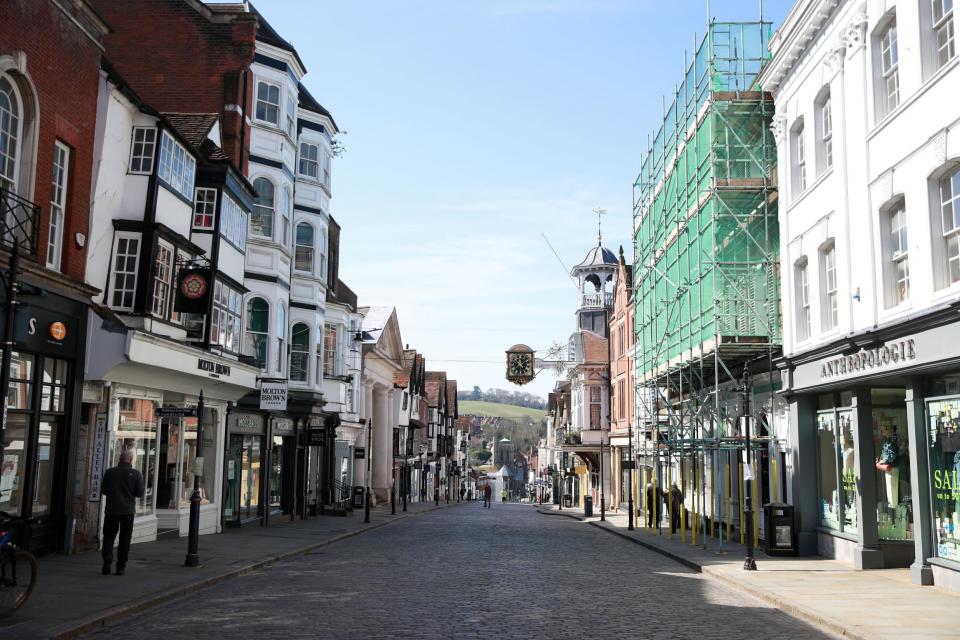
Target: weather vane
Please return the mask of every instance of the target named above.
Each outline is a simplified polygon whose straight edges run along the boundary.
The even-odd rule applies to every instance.
[[[592,210],[598,216],[598,246],[602,245],[602,238],[601,219],[602,215],[606,214],[607,210],[603,208],[598,207]]]

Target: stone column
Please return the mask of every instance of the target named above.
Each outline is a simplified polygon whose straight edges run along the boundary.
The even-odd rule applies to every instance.
[[[390,405],[387,388],[377,385],[373,391],[373,429],[372,460],[373,469],[372,488],[379,501],[388,499],[389,484],[392,470],[392,430],[390,422]]]
[[[856,503],[858,514],[857,528],[859,539],[854,559],[855,567],[860,570],[884,568],[884,559],[879,544],[876,508],[877,501],[875,455],[873,443],[872,404],[870,389],[865,387],[857,387],[854,391],[852,402],[852,426],[855,443],[855,460],[856,478],[858,493]]]
[[[932,541],[933,537],[933,517],[931,511],[927,433],[922,378],[911,378],[906,390],[907,423],[910,453],[911,493],[913,509],[913,530],[915,553],[915,558],[911,567],[911,578],[915,584],[932,585],[934,581],[931,566],[926,560],[933,555]]]
[[[791,484],[791,488],[798,532],[798,546],[800,555],[816,555],[818,551],[819,500],[817,483],[818,469],[818,443],[816,419],[816,398],[812,395],[797,395],[790,398],[788,451],[792,458],[792,472],[787,480]]]

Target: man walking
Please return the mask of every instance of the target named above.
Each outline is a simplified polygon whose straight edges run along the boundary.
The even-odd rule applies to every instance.
[[[485,508],[490,508],[492,499],[492,489],[489,484],[485,484],[483,489],[484,505]]]
[[[103,561],[102,574],[109,575],[111,571],[114,542],[119,531],[119,543],[117,555],[116,575],[124,575],[129,552],[136,506],[136,499],[144,497],[144,482],[141,473],[132,467],[134,453],[132,449],[124,449],[121,453],[118,465],[107,470],[104,474],[102,481],[101,494],[106,497],[105,515],[103,529],[102,556]]]

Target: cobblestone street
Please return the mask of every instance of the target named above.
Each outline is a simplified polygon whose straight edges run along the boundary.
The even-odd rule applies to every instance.
[[[149,611],[88,637],[111,638],[245,637],[250,638],[575,638],[588,636],[610,638],[822,638],[827,636],[779,611],[638,546],[567,519],[541,515],[528,505],[497,505],[489,511],[474,503],[417,516],[340,542],[317,551],[201,591],[194,596]],[[122,579],[137,580],[134,573]]]

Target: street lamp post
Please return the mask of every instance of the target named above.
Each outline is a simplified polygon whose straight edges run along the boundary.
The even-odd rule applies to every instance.
[[[633,446],[633,422],[631,419],[628,429],[628,446],[630,454],[629,456],[628,491],[628,507],[629,511],[628,522],[628,530],[635,530],[635,524],[634,494],[633,490],[634,484],[635,454]]]
[[[744,479],[744,523],[740,524],[745,527],[746,557],[743,565],[744,570],[753,571],[757,570],[753,546],[753,512],[750,479]],[[750,405],[751,375],[747,364],[744,369],[741,391],[741,403],[743,414],[745,438],[746,460],[745,469],[750,471],[749,475],[752,479],[750,425]]]
[[[368,417],[366,420],[367,434],[367,445],[365,453],[366,465],[364,511],[364,523],[370,523],[370,505],[371,493],[370,489],[371,473],[371,468],[370,461],[371,457],[372,433],[372,420]]]
[[[194,486],[190,501],[189,520],[188,549],[185,561],[185,567],[198,567],[200,563],[198,551],[200,506],[201,501],[200,486],[200,480],[202,475],[203,455],[203,425],[204,403],[203,389],[201,389],[199,395],[196,411],[197,426],[194,465]]]

